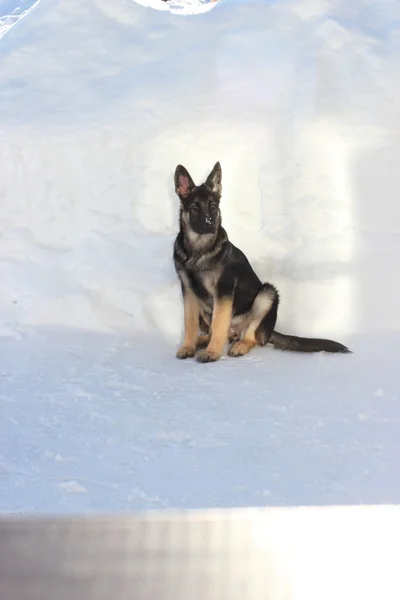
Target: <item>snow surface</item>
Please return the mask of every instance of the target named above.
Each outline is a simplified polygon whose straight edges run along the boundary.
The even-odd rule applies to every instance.
[[[126,510],[142,508],[399,502],[398,472],[400,408],[400,321],[399,298],[400,206],[398,201],[400,146],[400,5],[390,0],[282,0],[274,2],[221,0],[207,6],[208,12],[191,16],[144,7],[130,0],[43,0],[0,39],[0,317],[0,510],[4,512],[62,512]],[[347,356],[301,356],[262,348],[241,359],[224,358],[212,366],[174,359],[182,328],[182,306],[172,263],[172,244],[177,228],[178,201],[173,191],[173,170],[181,162],[199,183],[219,159],[223,170],[223,219],[232,241],[244,250],[263,279],[278,285],[282,299],[277,329],[290,333],[330,336],[349,345],[355,353]]]
[[[16,6],[15,0],[0,0],[0,38],[5,35],[8,31],[24,18],[39,4],[40,0],[24,0]]]

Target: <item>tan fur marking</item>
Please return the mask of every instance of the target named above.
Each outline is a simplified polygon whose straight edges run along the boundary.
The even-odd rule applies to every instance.
[[[234,357],[242,356],[246,354],[252,350],[257,344],[256,340],[249,337],[244,337],[244,338],[232,344],[228,352],[229,356]]]
[[[235,342],[231,345],[228,351],[229,356],[234,357],[243,356],[252,350],[257,344],[255,333],[259,325],[272,306],[272,300],[269,293],[262,291],[256,297],[249,315],[249,319],[246,324],[247,328],[242,339]]]
[[[186,289],[184,299],[184,340],[182,345],[178,350],[176,356],[179,358],[187,358],[195,355],[199,325],[199,305],[195,295],[191,289]]]
[[[211,328],[211,339],[206,349],[200,354],[198,358],[200,362],[206,362],[216,360],[221,356],[225,345],[228,339],[228,333],[232,315],[232,298],[226,298],[219,300],[215,300]]]
[[[241,337],[246,330],[250,323],[251,317],[251,312],[250,312],[234,317],[230,325],[229,334],[230,341],[234,341]]]
[[[184,345],[183,345],[177,350],[176,354],[176,358],[180,359],[184,359],[191,358],[195,355],[196,350],[192,347],[188,347]]]
[[[204,348],[209,344],[211,337],[211,335],[209,334],[204,334],[197,337],[197,348],[199,349]]]
[[[207,271],[201,276],[201,280],[208,293],[213,297],[215,293],[216,284],[220,277],[221,273],[221,269],[217,268],[212,271]]]

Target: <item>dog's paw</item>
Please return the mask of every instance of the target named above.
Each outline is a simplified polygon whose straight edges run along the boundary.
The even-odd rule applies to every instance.
[[[210,335],[208,334],[203,334],[205,335],[200,335],[197,340],[197,349],[202,349],[207,347],[210,341]]]
[[[209,350],[205,349],[197,355],[196,360],[201,363],[206,363],[213,362],[217,361],[220,357],[220,354]]]
[[[255,347],[256,344],[247,340],[243,339],[236,342],[231,345],[228,351],[228,355],[231,357],[237,357],[242,356],[248,353],[251,349]]]
[[[196,349],[188,346],[182,345],[178,350],[176,354],[176,358],[180,359],[184,359],[191,358],[195,355]]]

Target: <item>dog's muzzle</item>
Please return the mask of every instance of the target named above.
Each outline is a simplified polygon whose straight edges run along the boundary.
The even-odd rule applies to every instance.
[[[213,231],[214,227],[214,223],[210,215],[207,214],[205,217],[204,224],[204,229],[209,232]]]

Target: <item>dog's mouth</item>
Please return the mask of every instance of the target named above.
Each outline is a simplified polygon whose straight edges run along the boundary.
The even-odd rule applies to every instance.
[[[213,233],[215,229],[215,227],[214,223],[205,223],[204,226],[204,233]]]

